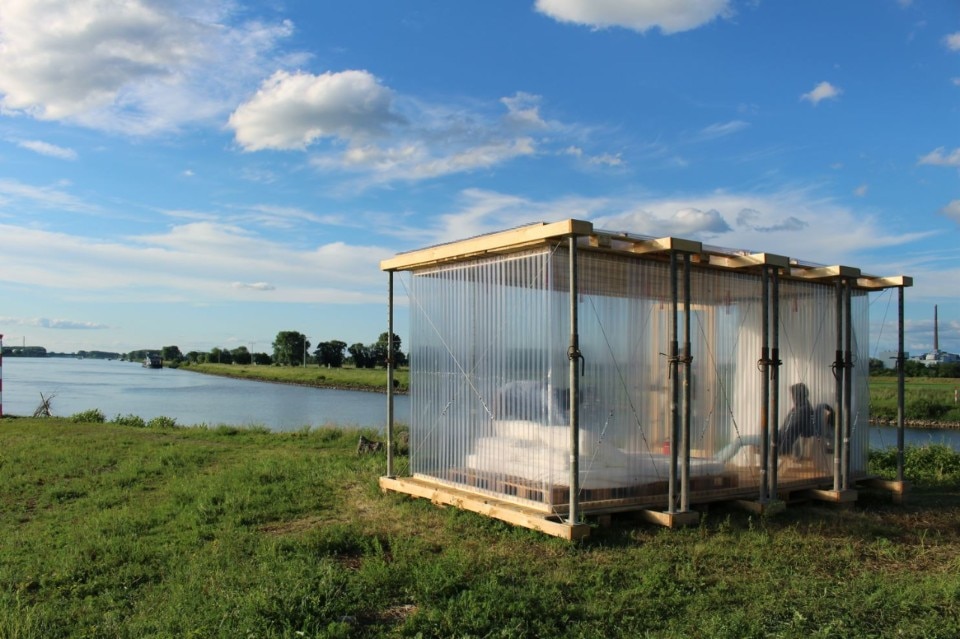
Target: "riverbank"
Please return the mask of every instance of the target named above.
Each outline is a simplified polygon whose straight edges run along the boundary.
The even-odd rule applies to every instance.
[[[315,367],[293,367],[217,364],[204,363],[180,366],[183,370],[234,378],[330,389],[386,392],[386,371],[382,369],[362,369],[350,368],[330,369]],[[912,378],[907,380],[905,395],[907,414],[904,425],[911,428],[960,430],[960,410],[953,407],[953,390],[960,385],[960,379]],[[871,426],[896,426],[895,378],[880,377],[870,379],[871,397]],[[396,392],[405,395],[409,389],[409,369],[395,370]],[[932,411],[941,413],[939,418],[926,416]]]
[[[386,464],[382,455],[356,455],[357,430],[319,429],[283,433],[237,428],[143,428],[23,418],[0,420],[0,637],[112,636],[409,637],[483,636],[620,637],[906,636],[953,637],[960,635],[960,470],[940,464],[916,483],[908,506],[894,506],[887,495],[864,494],[853,508],[795,504],[776,517],[761,519],[723,504],[713,504],[698,528],[668,531],[625,518],[595,530],[583,544],[572,544],[465,512],[433,507],[428,501],[381,494],[376,483]]]
[[[300,367],[243,365],[202,363],[198,364],[180,365],[179,370],[189,371],[233,378],[341,390],[353,390],[379,392],[385,393],[387,386],[387,373],[384,369],[322,368],[314,366]],[[395,392],[406,393],[409,387],[409,373],[407,369],[401,369],[394,372]]]

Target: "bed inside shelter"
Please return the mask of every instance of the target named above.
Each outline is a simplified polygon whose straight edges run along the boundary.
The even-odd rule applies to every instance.
[[[691,512],[691,504],[730,499],[776,500],[784,490],[810,488],[845,490],[866,473],[868,427],[868,291],[903,284],[904,279],[865,278],[855,268],[806,266],[785,257],[705,247],[697,242],[594,230],[590,222],[568,221],[530,226],[401,255],[381,265],[391,276],[391,298],[396,272],[409,302],[410,415],[408,468],[396,469],[391,456],[381,487],[463,507],[563,536],[582,534],[582,517],[616,511]]]

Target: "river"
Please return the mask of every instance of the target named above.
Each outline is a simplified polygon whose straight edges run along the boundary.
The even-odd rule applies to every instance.
[[[148,369],[137,363],[88,359],[42,358],[8,358],[3,359],[3,414],[30,416],[41,401],[40,394],[53,398],[51,403],[53,415],[66,416],[90,409],[99,408],[109,420],[119,415],[135,414],[147,420],[159,416],[173,417],[180,425],[261,425],[277,431],[297,430],[305,426],[333,425],[383,429],[386,422],[386,396],[379,393],[314,388],[234,379],[201,374],[181,369]],[[908,445],[945,444],[960,452],[960,430],[907,428],[904,439]],[[896,428],[870,427],[870,448],[895,447]],[[409,420],[409,397],[395,396],[397,421],[404,422]]]
[[[334,390],[233,379],[196,373],[181,369],[149,369],[138,363],[89,359],[49,358],[8,358],[3,359],[3,414],[29,416],[41,402],[41,396],[52,397],[51,408],[54,416],[67,416],[90,409],[100,409],[109,420],[119,415],[135,414],[147,420],[159,416],[175,418],[180,425],[261,425],[277,431],[297,430],[305,426],[339,425],[383,429],[386,422],[386,396],[380,393]],[[409,403],[407,396],[396,396],[395,405],[398,421],[408,421]]]

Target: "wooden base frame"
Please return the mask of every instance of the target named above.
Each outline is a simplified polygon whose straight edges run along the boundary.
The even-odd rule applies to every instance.
[[[482,497],[473,493],[439,485],[416,478],[399,478],[381,477],[379,481],[381,490],[397,492],[428,499],[434,504],[449,505],[480,514],[512,524],[543,532],[547,534],[569,540],[583,539],[589,535],[590,528],[587,524],[563,522],[559,517],[550,515],[512,503]]]

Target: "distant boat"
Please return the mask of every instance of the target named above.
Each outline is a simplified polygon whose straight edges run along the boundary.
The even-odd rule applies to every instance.
[[[156,369],[161,369],[163,366],[161,357],[156,355],[148,355],[143,362],[143,367],[151,368]]]

